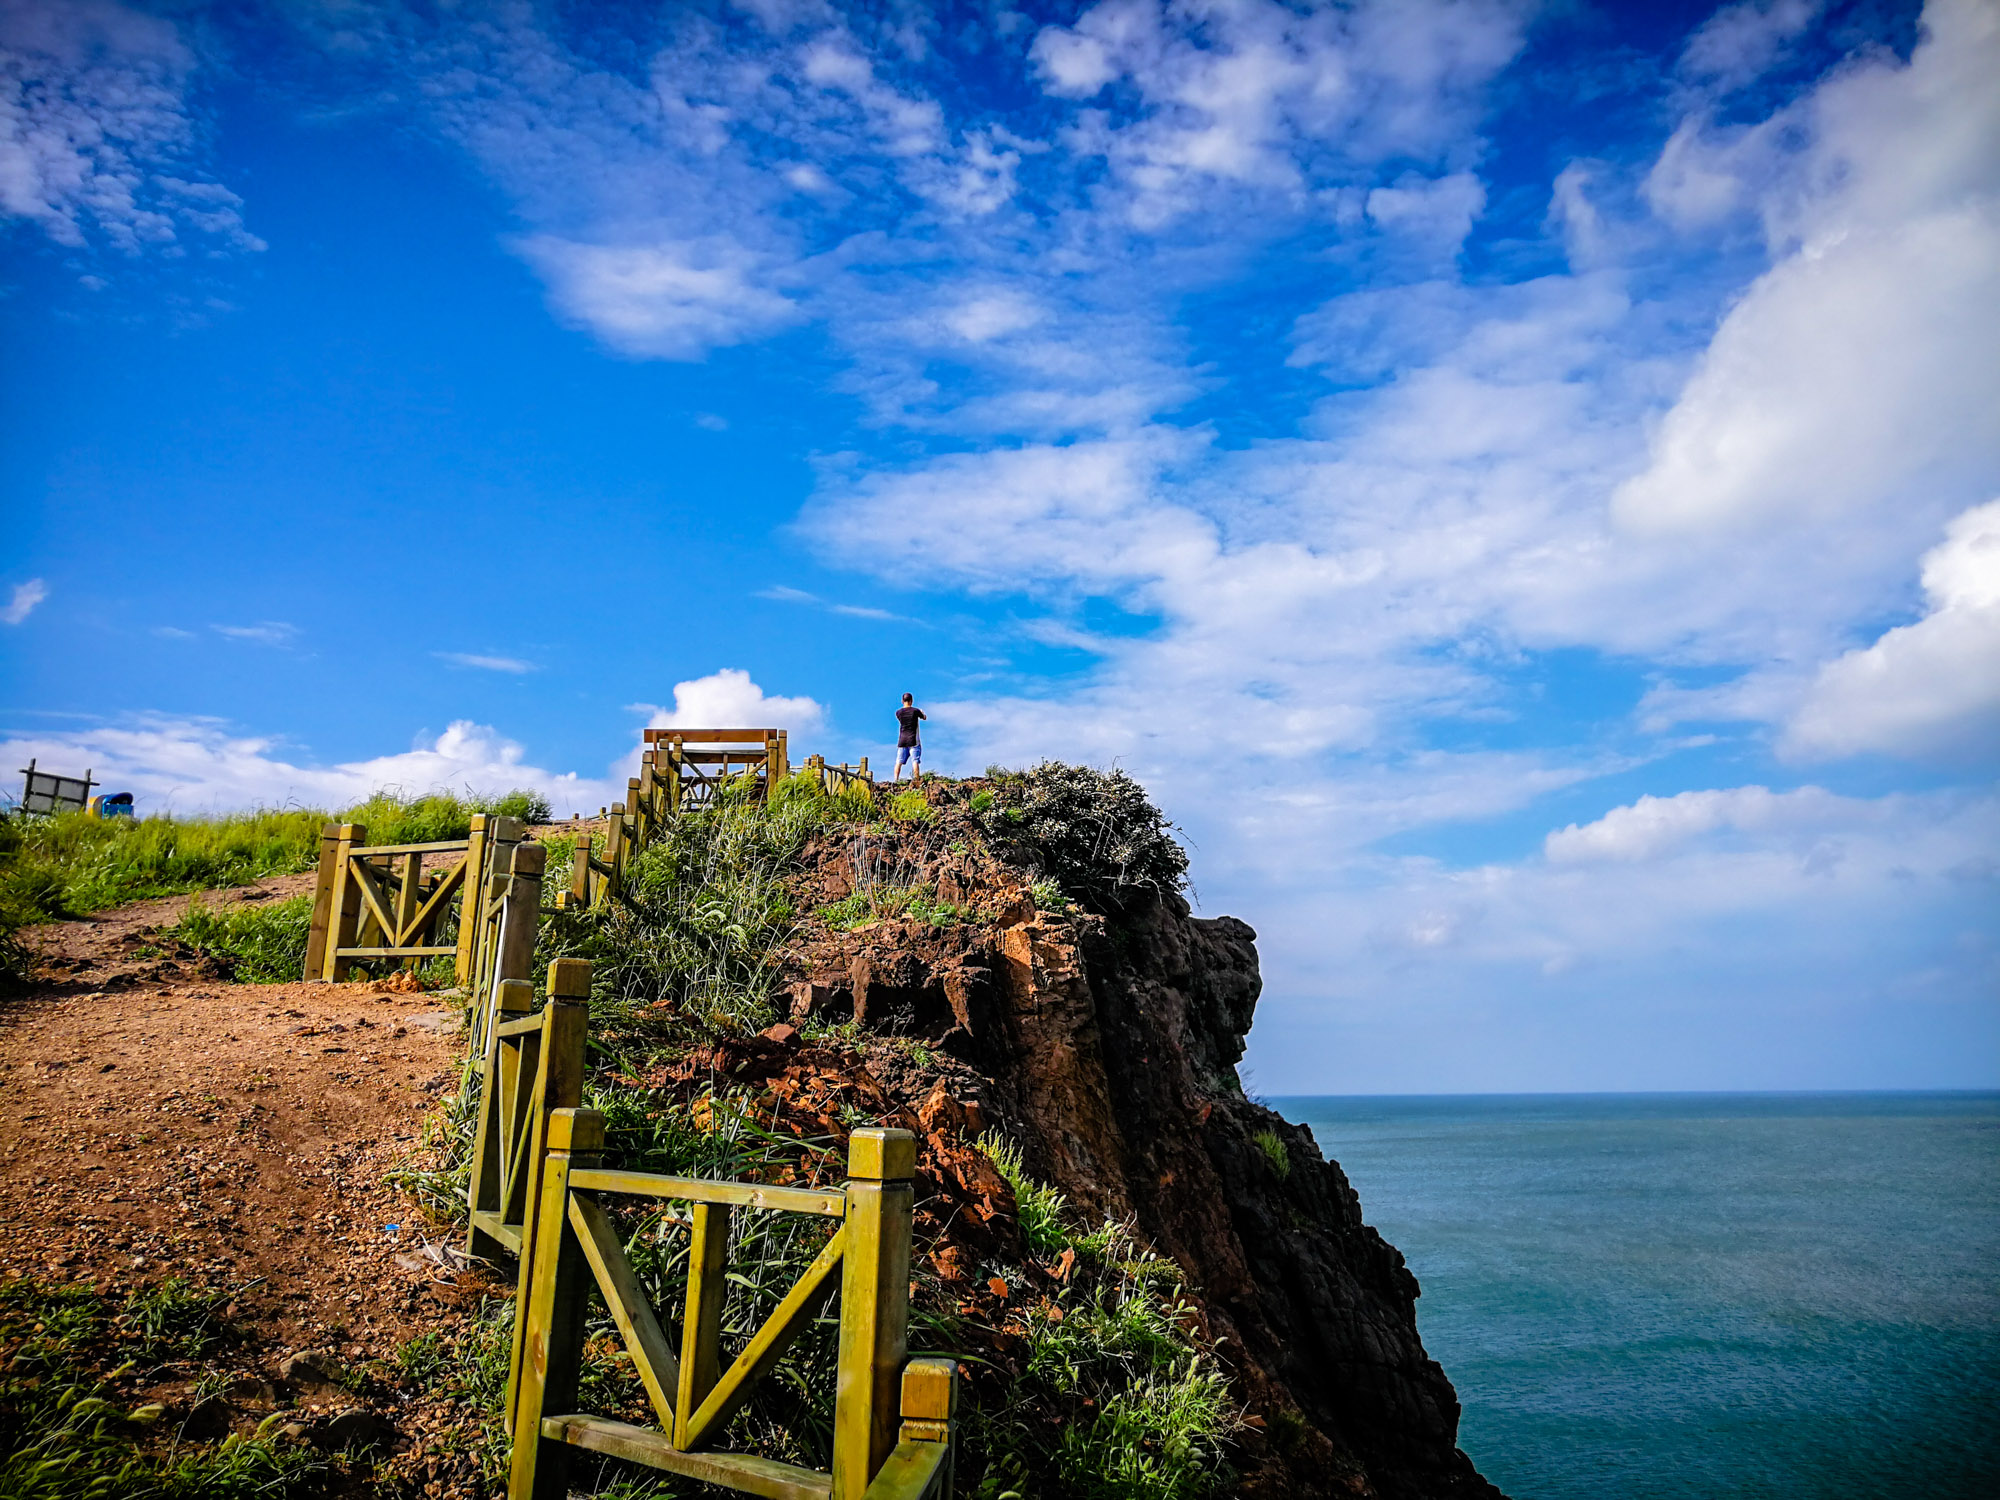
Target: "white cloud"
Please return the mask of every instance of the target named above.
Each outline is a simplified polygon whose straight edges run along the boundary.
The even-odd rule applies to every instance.
[[[142,813],[226,811],[261,806],[301,806],[332,811],[356,803],[382,787],[416,795],[436,789],[491,794],[519,787],[542,791],[561,812],[595,808],[622,792],[622,779],[591,780],[527,763],[522,747],[486,726],[458,720],[434,738],[420,739],[409,751],[330,765],[300,763],[274,737],[240,734],[219,720],[142,714],[129,722],[63,733],[9,738],[0,753],[35,756],[45,766],[90,768],[107,791],[134,791]]]
[[[125,253],[178,246],[186,229],[228,248],[255,251],[265,247],[243,226],[240,198],[219,184],[196,179],[193,163],[201,144],[189,95],[199,60],[174,23],[109,0],[49,4],[42,0],[0,0],[0,217],[32,221],[57,244],[82,249],[95,237]]]
[[[1820,10],[1817,0],[1750,0],[1722,7],[1692,33],[1684,49],[1680,65],[1684,72],[1719,90],[1735,89],[1761,75],[1779,58],[1785,45],[1801,34]]]
[[[1549,856],[1455,868],[1427,859],[1356,858],[1335,869],[1295,869],[1226,893],[1259,927],[1267,992],[1286,1001],[1261,1009],[1248,1060],[1261,1087],[1275,1092],[1989,1086],[2000,956],[1990,917],[2000,886],[2000,801],[1987,791],[1862,798],[1741,787],[1638,800],[1593,823],[1552,834]]]
[[[521,238],[516,248],[549,280],[552,300],[562,314],[625,353],[679,360],[699,360],[709,349],[767,334],[797,318],[794,304],[754,281],[756,257],[726,240],[619,245],[584,244],[545,234]]]
[[[1819,827],[1834,809],[1860,807],[1812,786],[1775,794],[1761,785],[1731,789],[1682,792],[1668,797],[1642,796],[1633,804],[1615,808],[1588,825],[1570,825],[1547,836],[1544,847],[1549,861],[1559,864],[1646,860],[1674,850],[1700,836],[1720,830],[1759,831],[1788,826]]]
[[[252,625],[234,625],[212,624],[211,629],[227,638],[277,646],[286,645],[299,634],[298,627],[287,622],[277,621],[263,621]]]
[[[21,625],[29,616],[50,594],[44,579],[34,578],[14,586],[7,604],[0,608],[0,622],[10,626]]]
[[[795,735],[819,728],[825,712],[811,697],[768,696],[744,669],[724,668],[707,676],[678,683],[674,688],[672,709],[650,704],[635,705],[636,710],[648,715],[648,728],[782,728]]]
[[[448,652],[432,652],[434,656],[455,665],[474,669],[513,674],[526,674],[538,670],[535,664],[521,659],[503,656]]]
[[[1936,524],[1936,496],[1959,494],[2000,465],[2000,380],[1990,351],[2000,345],[2000,96],[2000,12],[1975,0],[1938,0],[1925,11],[1926,36],[1906,67],[1878,59],[1851,67],[1747,135],[1724,138],[1705,153],[1682,134],[1673,148],[1683,183],[1672,192],[1708,205],[1691,217],[1711,216],[1734,177],[1758,187],[1768,234],[1781,257],[1728,313],[1699,366],[1653,439],[1651,464],[1619,489],[1613,504],[1621,524],[1648,535],[1683,535],[1879,516],[1907,538],[1901,520]],[[1882,542],[1865,520],[1848,535],[1870,547]]]
[[[1822,668],[1787,730],[1785,747],[1801,756],[1838,756],[1873,751],[1912,756],[1976,754],[1989,758],[2000,751],[2000,499],[1966,511],[1949,524],[1945,542],[1924,556],[1921,581],[1930,606],[1923,620],[1888,631],[1870,647],[1845,654]]]

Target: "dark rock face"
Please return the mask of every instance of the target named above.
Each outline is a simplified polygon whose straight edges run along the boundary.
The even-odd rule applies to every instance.
[[[1142,898],[1115,923],[1039,918],[1002,931],[998,981],[980,1050],[1001,1114],[1035,1152],[1035,1166],[1079,1206],[1111,1217],[1132,1217],[1157,1249],[1179,1261],[1207,1316],[1210,1334],[1264,1425],[1248,1444],[1253,1465],[1241,1493],[1256,1496],[1498,1497],[1454,1444],[1460,1408],[1448,1379],[1422,1348],[1413,1317],[1418,1287],[1398,1251],[1364,1223],[1358,1198],[1337,1164],[1323,1160],[1310,1132],[1243,1098],[1235,1074],[1261,987],[1252,928],[1235,918],[1195,919],[1178,897]]]
[[[899,857],[949,899],[977,904],[988,920],[944,929],[890,920],[823,938],[796,959],[793,1013],[847,1012],[870,1028],[925,1038],[950,1077],[900,1076],[892,1055],[871,1060],[882,1086],[913,1108],[926,1089],[995,1123],[1023,1146],[1029,1168],[1085,1214],[1133,1222],[1145,1241],[1180,1264],[1208,1335],[1252,1414],[1239,1493],[1260,1499],[1373,1496],[1388,1500],[1504,1500],[1454,1445],[1460,1409],[1448,1378],[1423,1350],[1414,1319],[1418,1285],[1399,1252],[1363,1221],[1359,1199],[1337,1164],[1323,1159],[1309,1131],[1244,1098],[1235,1072],[1261,989],[1254,930],[1236,918],[1195,919],[1179,896],[1134,895],[1115,919],[1037,910],[1022,873],[949,838],[952,827],[898,850]],[[852,889],[853,854],[829,848],[820,863],[824,900]],[[930,1104],[911,1123],[931,1130]]]

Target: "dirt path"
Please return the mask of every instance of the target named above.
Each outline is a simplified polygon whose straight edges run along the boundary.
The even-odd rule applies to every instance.
[[[241,1287],[231,1317],[248,1335],[232,1354],[243,1392],[228,1425],[244,1431],[275,1409],[293,1406],[306,1424],[358,1399],[303,1370],[292,1356],[322,1350],[346,1368],[384,1359],[445,1312],[505,1284],[485,1269],[457,1270],[423,1249],[455,1237],[425,1222],[414,1199],[382,1181],[418,1153],[426,1114],[458,1086],[460,1013],[448,1002],[376,983],[237,985],[192,977],[189,963],[149,956],[143,929],[177,918],[187,897],[143,904],[37,933],[50,982],[0,1007],[0,1276],[89,1283],[112,1293],[178,1276],[205,1287]],[[307,875],[206,897],[215,904],[293,894]],[[408,1449],[406,1432],[382,1440]]]

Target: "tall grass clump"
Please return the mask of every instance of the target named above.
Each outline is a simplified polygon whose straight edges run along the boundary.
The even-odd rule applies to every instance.
[[[1062,1197],[1026,1175],[1013,1148],[990,1136],[980,1142],[1015,1192],[1023,1237],[1037,1254],[1067,1267],[1056,1298],[1023,1314],[1029,1349],[1024,1367],[1000,1403],[968,1412],[962,1473],[987,1475],[973,1494],[1038,1493],[1031,1475],[1054,1478],[1059,1493],[1085,1500],[1206,1500],[1226,1492],[1236,1478],[1226,1459],[1242,1417],[1224,1376],[1188,1331],[1194,1320],[1183,1299],[1179,1268],[1143,1246],[1123,1227],[1109,1223],[1086,1235],[1067,1228]]]
[[[314,903],[310,893],[286,900],[212,908],[197,894],[191,898],[180,921],[162,930],[162,936],[172,938],[216,960],[231,981],[261,985],[296,980],[303,970]]]
[[[553,919],[539,952],[547,957],[576,956],[593,959],[595,987],[607,1000],[593,1009],[607,1040],[624,1035],[624,1044],[642,1046],[684,1036],[690,1027],[726,1034],[754,1033],[777,1018],[775,956],[798,920],[787,885],[810,838],[838,816],[831,799],[794,791],[767,807],[733,790],[713,807],[668,820],[658,838],[631,861],[621,900],[586,914]]]

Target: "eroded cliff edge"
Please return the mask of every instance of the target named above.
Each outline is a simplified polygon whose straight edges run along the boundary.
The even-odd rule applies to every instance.
[[[949,1196],[978,1197],[959,1150],[972,1129],[996,1126],[1024,1146],[1029,1166],[1085,1212],[1125,1222],[1184,1270],[1194,1313],[1252,1415],[1240,1461],[1244,1496],[1498,1497],[1455,1444],[1460,1405],[1443,1370],[1425,1354],[1414,1320],[1418,1285],[1399,1252],[1364,1222],[1360,1201],[1336,1162],[1324,1160],[1309,1131],[1244,1097],[1235,1072],[1261,989],[1253,929],[1236,918],[1197,919],[1175,892],[1132,884],[1094,910],[1034,899],[1044,872],[1032,849],[985,837],[995,823],[971,810],[979,787],[964,783],[939,797],[931,819],[827,844],[814,860],[815,897],[835,903],[898,881],[982,915],[965,925],[885,918],[814,935],[790,957],[794,1015],[850,1016],[868,1032],[918,1040],[938,1055],[925,1067],[896,1049],[868,1047],[868,1070],[909,1107],[928,1136],[925,1163]]]

